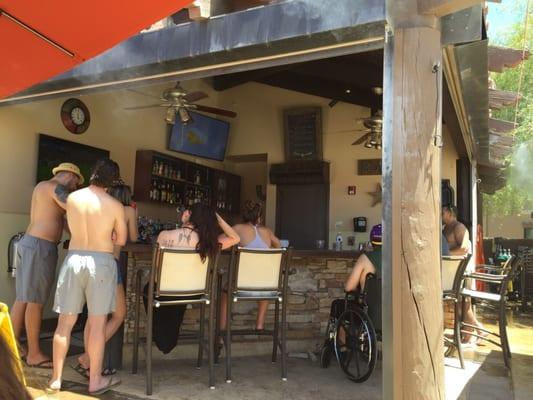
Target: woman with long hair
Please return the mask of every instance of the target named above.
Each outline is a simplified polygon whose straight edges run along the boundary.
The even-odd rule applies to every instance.
[[[196,249],[203,261],[208,257],[214,257],[220,248],[227,249],[238,243],[240,239],[234,229],[210,207],[201,203],[197,203],[188,209],[184,210],[181,214],[182,227],[176,229],[163,231],[158,235],[157,242],[161,247],[176,248],[189,248]],[[154,341],[159,350],[166,354],[176,346],[179,334],[179,330],[186,310],[186,305],[159,307],[154,312],[153,326]],[[148,289],[145,285],[145,295]]]
[[[113,254],[116,260],[118,269],[117,274],[116,303],[115,311],[111,314],[111,318],[107,322],[105,330],[105,339],[107,343],[118,330],[124,321],[126,314],[126,304],[125,291],[121,266],[121,246],[115,246]],[[108,193],[123,204],[125,213],[126,224],[128,228],[128,242],[135,242],[138,240],[137,217],[137,212],[136,208],[132,207],[132,196],[130,187],[126,185],[120,180],[108,189]],[[89,357],[87,351],[78,357],[78,365],[73,367],[75,371],[86,377],[89,377]],[[102,375],[112,375],[116,373],[116,366],[111,365],[110,357],[105,357],[102,371]],[[84,341],[87,342],[87,329],[84,330]],[[106,345],[106,352],[109,350]]]
[[[271,229],[261,225],[263,214],[263,209],[262,204],[248,200],[244,205],[242,215],[242,219],[243,223],[235,225],[233,228],[240,237],[239,245],[245,248],[256,248],[260,249],[277,248],[281,247],[280,241],[274,234]],[[258,332],[264,330],[264,324],[268,307],[269,300],[258,301],[258,310],[255,327]],[[220,302],[220,326],[221,330],[225,330],[227,315],[227,293],[222,291]]]
[[[25,386],[22,378],[22,373],[20,365],[17,361],[16,356],[12,349],[9,347],[4,335],[0,334],[0,400],[31,400],[32,398]]]

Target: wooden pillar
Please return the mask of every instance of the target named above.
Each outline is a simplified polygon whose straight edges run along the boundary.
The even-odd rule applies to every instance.
[[[440,151],[442,80],[440,31],[437,24],[422,23],[413,15],[413,24],[405,23],[395,27],[387,38],[384,55],[383,213],[384,244],[383,249],[383,399],[444,399],[443,319],[440,271]]]

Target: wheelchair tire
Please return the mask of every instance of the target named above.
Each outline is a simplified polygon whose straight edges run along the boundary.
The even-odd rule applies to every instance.
[[[326,340],[323,345],[320,352],[320,364],[321,368],[328,368],[331,362],[331,358],[333,354],[332,344],[332,340]]]
[[[336,325],[334,341],[334,347],[336,358],[343,371],[348,377],[352,381],[359,383],[366,381],[372,373],[375,367],[377,356],[377,339],[375,330],[372,321],[365,312],[357,308],[345,310],[339,318]]]

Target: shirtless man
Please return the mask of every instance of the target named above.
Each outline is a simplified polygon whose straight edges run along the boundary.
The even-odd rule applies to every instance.
[[[442,206],[442,221],[444,225],[443,233],[449,246],[449,254],[453,256],[463,256],[471,252],[471,246],[469,238],[469,233],[465,225],[458,221],[457,220],[457,209],[453,206]],[[471,301],[465,298],[462,305],[463,321],[466,323],[482,328],[482,324],[476,318],[473,310]],[[469,334],[463,334],[463,341],[468,344],[476,344],[477,340]],[[478,330],[478,335],[486,336],[485,332]]]
[[[54,391],[60,390],[63,367],[70,342],[71,331],[86,301],[88,310],[86,349],[89,355],[90,366],[89,394],[100,395],[121,382],[115,377],[102,377],[101,372],[105,340],[105,330],[107,317],[115,308],[115,293],[117,285],[117,267],[113,255],[114,246],[123,246],[128,238],[123,204],[105,192],[119,177],[119,166],[109,158],[96,162],[88,187],[72,193],[67,199],[67,219],[71,234],[69,251],[61,268],[55,296],[54,311],[60,314],[53,342],[53,373],[47,389]]]
[[[45,368],[52,368],[51,360],[40,351],[39,338],[43,306],[49,297],[55,277],[55,273],[58,255],[57,250],[57,245],[61,238],[64,226],[64,219],[67,195],[84,181],[78,167],[69,163],[63,163],[52,170],[54,176],[50,180],[39,182],[33,191],[31,203],[30,223],[23,238],[19,243],[17,255],[20,259],[20,265],[16,272],[16,300],[12,308],[11,315],[15,336],[19,340],[24,325],[27,339],[27,351],[25,355],[25,361],[30,366]]]
[[[443,233],[449,246],[449,253],[453,256],[462,256],[468,254],[470,250],[470,243],[468,231],[464,224],[463,224],[457,220],[457,209],[453,206],[444,206],[442,209],[442,221],[444,225]]]

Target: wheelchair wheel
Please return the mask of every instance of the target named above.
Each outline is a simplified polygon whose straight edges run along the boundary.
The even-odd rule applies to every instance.
[[[328,368],[331,362],[331,358],[333,353],[332,345],[332,341],[330,339],[326,339],[323,346],[322,347],[320,353],[320,364],[321,368]]]
[[[334,340],[334,348],[337,359],[342,369],[350,380],[358,383],[366,381],[370,376],[374,370],[377,357],[377,342],[375,330],[369,317],[362,310],[356,309],[347,309],[340,317],[337,322]]]

